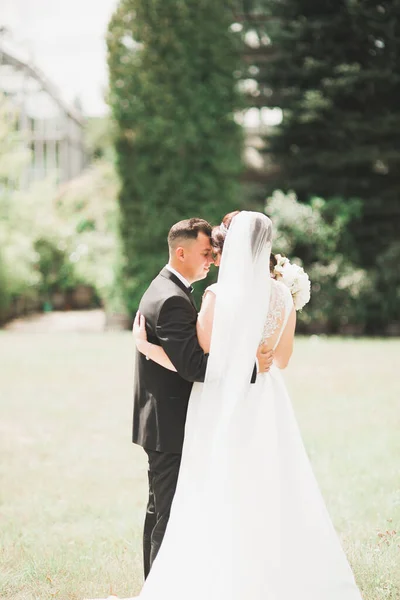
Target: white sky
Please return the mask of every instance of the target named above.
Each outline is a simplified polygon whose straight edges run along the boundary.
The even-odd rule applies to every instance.
[[[104,114],[108,110],[103,98],[107,83],[107,72],[105,34],[109,20],[117,5],[119,0],[0,0],[0,27],[5,26],[12,32],[8,39],[13,40],[13,47],[24,50],[57,88],[62,98],[70,104],[75,98],[79,98],[82,104],[84,114],[91,116]],[[255,109],[250,109],[244,118],[245,125],[257,127],[260,117],[264,123],[274,124],[281,120],[281,113],[279,109],[272,110],[262,109],[261,114]]]
[[[103,114],[107,109],[103,99],[103,93],[107,83],[106,49],[104,37],[108,22],[119,0],[0,0],[0,26],[6,26],[11,30],[14,46],[21,47],[33,57],[35,63],[58,88],[62,97],[70,104],[77,96],[81,100],[85,114],[92,115]]]

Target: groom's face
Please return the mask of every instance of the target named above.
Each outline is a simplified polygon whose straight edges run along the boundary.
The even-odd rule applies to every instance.
[[[205,278],[209,272],[210,266],[213,262],[212,249],[209,236],[199,231],[198,237],[194,240],[188,240],[185,245],[184,258],[186,277],[191,283]]]

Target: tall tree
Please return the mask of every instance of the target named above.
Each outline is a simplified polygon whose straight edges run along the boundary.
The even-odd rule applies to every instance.
[[[358,259],[363,266],[370,267],[375,264],[376,255],[384,252],[397,237],[400,215],[400,149],[397,138],[400,125],[400,0],[386,0],[377,3],[371,0],[269,0],[270,15],[279,26],[271,27],[271,42],[275,50],[265,72],[266,83],[273,90],[276,101],[283,110],[283,122],[267,140],[269,153],[278,169],[269,184],[269,189],[293,189],[303,201],[313,195],[325,197],[339,196],[345,199],[358,196],[362,201],[362,216],[351,227],[359,253]]]
[[[210,220],[220,219],[223,214],[235,208],[238,197],[238,178],[241,168],[242,133],[233,116],[239,100],[234,77],[240,58],[240,37],[231,29],[233,4],[229,0],[222,6],[213,0],[121,0],[109,26],[107,42],[110,77],[110,103],[116,123],[117,164],[122,184],[120,195],[121,229],[126,258],[124,277],[129,310],[134,310],[147,284],[167,259],[166,238],[169,227],[178,220],[198,215]]]

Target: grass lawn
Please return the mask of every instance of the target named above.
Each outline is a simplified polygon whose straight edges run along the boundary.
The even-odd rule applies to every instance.
[[[0,598],[7,600],[71,600],[86,597],[104,597],[113,592],[121,596],[131,596],[140,591],[142,581],[141,533],[146,497],[146,463],[143,451],[131,444],[133,349],[130,333],[88,334],[30,334],[0,332]],[[299,339],[286,378],[310,457],[331,513],[365,600],[400,599],[400,340]]]

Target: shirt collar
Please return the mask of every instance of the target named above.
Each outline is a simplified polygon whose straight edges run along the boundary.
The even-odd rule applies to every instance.
[[[170,265],[168,264],[164,267],[167,269],[172,273],[189,289],[191,288],[191,286],[189,282],[176,270]]]

